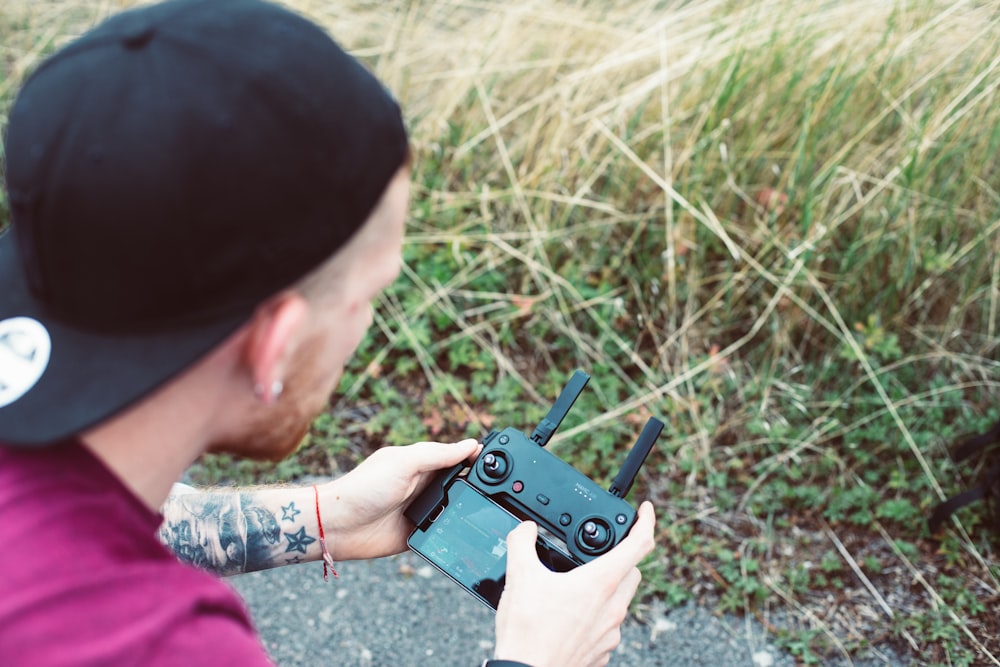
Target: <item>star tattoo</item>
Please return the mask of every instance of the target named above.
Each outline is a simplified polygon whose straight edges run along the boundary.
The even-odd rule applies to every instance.
[[[285,537],[290,541],[286,548],[286,553],[292,551],[297,551],[306,554],[306,546],[316,541],[316,539],[308,536],[305,533],[305,527],[301,527],[296,533],[284,533]]]
[[[287,520],[293,522],[296,516],[302,512],[294,507],[296,503],[292,502],[286,507],[282,505],[282,521]]]
[[[292,558],[286,558],[285,560],[286,564],[295,564],[303,562],[301,558],[298,556],[296,556]]]

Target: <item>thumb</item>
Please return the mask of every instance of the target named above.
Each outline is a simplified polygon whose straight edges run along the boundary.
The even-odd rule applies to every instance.
[[[405,449],[411,454],[418,472],[426,472],[443,468],[457,464],[468,459],[472,454],[476,452],[479,445],[475,439],[467,439],[455,444],[449,444],[433,442],[424,442],[415,444]]]
[[[535,547],[538,533],[538,525],[530,521],[523,521],[507,535],[507,574],[509,582],[512,575],[516,578],[520,573],[524,573],[538,563]]]

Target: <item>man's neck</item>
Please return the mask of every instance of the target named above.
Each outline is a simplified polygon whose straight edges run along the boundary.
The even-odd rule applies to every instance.
[[[193,369],[172,381],[121,414],[82,434],[81,441],[97,457],[138,497],[154,511],[158,511],[169,494],[173,485],[199,456],[205,452],[225,420],[223,401],[212,387],[199,382],[199,371]]]
[[[122,484],[128,488],[153,511],[158,511],[169,494],[173,485],[198,456],[193,447],[181,447],[179,439],[166,442],[158,438],[150,438],[151,431],[136,431],[134,437],[122,438],[115,434],[94,431],[80,438],[84,446],[118,477]]]

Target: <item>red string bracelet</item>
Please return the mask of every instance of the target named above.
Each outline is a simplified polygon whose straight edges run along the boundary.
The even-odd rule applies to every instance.
[[[325,539],[325,535],[322,521],[320,513],[320,508],[318,487],[314,483],[313,487],[315,495],[315,501],[316,513],[319,529],[320,543],[322,550],[322,556],[324,568],[324,580],[328,581],[330,571],[336,579],[340,576],[336,572],[334,561],[330,553]]]

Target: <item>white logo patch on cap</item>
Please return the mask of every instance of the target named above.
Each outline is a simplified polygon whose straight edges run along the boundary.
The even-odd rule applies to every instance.
[[[51,339],[47,330],[41,323],[34,319],[26,317],[16,317],[0,321],[0,408],[6,407],[19,399],[38,383],[48,365],[51,349]]]

